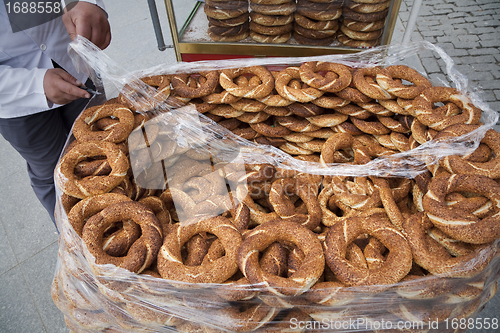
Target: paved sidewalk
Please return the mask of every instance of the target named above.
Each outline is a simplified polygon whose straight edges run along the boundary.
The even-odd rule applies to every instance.
[[[500,22],[500,0],[425,0],[421,8],[415,30],[412,36],[412,40],[425,40],[441,47],[453,58],[457,70],[467,76],[470,81],[470,85],[478,90],[482,99],[488,103],[493,110],[500,111],[500,34],[499,30]],[[431,78],[438,76],[444,71],[444,62],[436,62],[434,58],[428,57],[421,59],[426,71]],[[403,0],[400,12],[400,17],[405,23],[408,19],[413,0]]]
[[[58,239],[50,219],[31,191],[25,166],[21,157],[0,136],[0,168],[3,172],[0,176],[0,282],[0,332],[5,333],[43,333],[68,332],[61,314],[50,298],[50,287],[57,259]],[[500,35],[498,31],[500,23],[500,0],[425,0],[411,40],[427,40],[444,48],[453,59],[458,69],[469,77],[470,83],[494,110],[500,111]],[[105,0],[112,28],[113,40],[106,53],[128,71],[154,66],[158,64],[175,62],[173,48],[162,52],[158,51],[146,0]],[[413,0],[403,0],[393,41],[400,41],[407,21]],[[443,70],[443,63],[437,63],[432,56],[421,57],[421,64],[433,80],[438,80]],[[498,293],[480,314],[480,318],[499,318],[500,298]],[[172,44],[163,0],[156,0],[166,44]],[[494,332],[477,329],[468,332]],[[191,6],[193,0],[186,0],[186,5]]]

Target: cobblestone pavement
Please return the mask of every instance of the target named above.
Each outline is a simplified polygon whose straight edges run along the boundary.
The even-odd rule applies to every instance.
[[[490,106],[493,110],[500,111],[500,34],[498,30],[500,25],[500,0],[424,0],[421,7],[415,30],[411,37],[411,41],[425,40],[441,47],[451,56],[455,63],[457,70],[467,76],[470,84]],[[444,61],[437,61],[430,57],[421,57],[422,64],[431,78],[437,76],[444,71]],[[403,0],[400,10],[400,18],[406,25],[414,0]]]

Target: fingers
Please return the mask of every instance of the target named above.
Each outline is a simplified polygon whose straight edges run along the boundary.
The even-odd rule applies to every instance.
[[[57,68],[55,69],[51,69],[47,71],[44,77],[43,84],[46,97],[51,102],[57,104],[66,104],[79,98],[90,98],[90,94],[83,89],[79,88],[82,84],[62,69]]]
[[[111,40],[111,32],[108,20],[107,19],[106,14],[99,6],[89,3],[83,2],[79,2],[66,12],[63,16],[63,20],[69,35],[72,40],[75,39],[77,35],[81,35],[89,40],[97,46],[102,49],[106,48],[109,44]]]

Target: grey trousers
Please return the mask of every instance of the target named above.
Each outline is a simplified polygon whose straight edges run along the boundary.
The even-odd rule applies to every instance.
[[[58,108],[35,114],[21,117],[5,119],[0,119],[0,133],[20,154],[26,160],[28,173],[31,181],[31,185],[37,197],[49,214],[55,225],[54,213],[56,198],[53,173],[74,121],[78,116],[88,102],[88,99],[79,99]],[[90,82],[89,87],[93,86]]]

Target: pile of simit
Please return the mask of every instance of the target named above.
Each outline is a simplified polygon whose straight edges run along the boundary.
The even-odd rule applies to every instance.
[[[176,326],[179,331],[193,331],[197,317],[187,321],[170,312],[168,306],[152,309],[128,298],[138,294],[153,304],[159,298],[152,281],[172,289],[169,297],[178,298],[199,284],[213,284],[213,288],[197,297],[215,305],[207,310],[204,302],[185,303],[194,314],[204,311],[221,319],[219,328],[232,331],[278,330],[275,318],[283,318],[283,308],[297,318],[321,321],[326,318],[366,315],[380,302],[376,314],[386,319],[430,321],[470,317],[496,293],[495,270],[490,263],[497,254],[495,241],[500,237],[500,165],[500,134],[489,129],[476,150],[466,156],[447,156],[413,179],[402,178],[323,176],[307,174],[277,165],[247,162],[239,168],[193,147],[177,146],[168,137],[172,133],[140,112],[163,103],[180,106],[190,104],[226,129],[249,140],[277,147],[295,158],[327,167],[330,163],[365,164],[374,159],[413,149],[430,140],[441,140],[466,134],[480,126],[481,110],[454,88],[434,86],[415,70],[403,65],[351,68],[337,62],[307,62],[295,67],[287,67],[275,72],[261,66],[146,77],[141,80],[155,90],[151,103],[132,103],[137,93],[129,89],[118,97],[84,111],[73,126],[74,141],[67,148],[56,169],[56,181],[63,194],[61,199],[70,227],[99,264],[111,264],[149,278],[142,284],[128,283],[125,292],[122,283],[111,300],[115,311],[88,309],[87,315],[94,313],[108,318],[91,324],[126,325],[113,312],[128,313],[128,323]],[[75,293],[63,272],[55,278],[53,298],[71,323],[87,327],[78,312],[91,303],[75,306]],[[179,223],[180,215],[188,211],[198,223]],[[144,159],[130,161],[131,155],[148,157],[159,163],[141,164]],[[357,298],[361,292],[372,300],[360,303]],[[147,133],[147,140],[139,140],[136,133]]]

